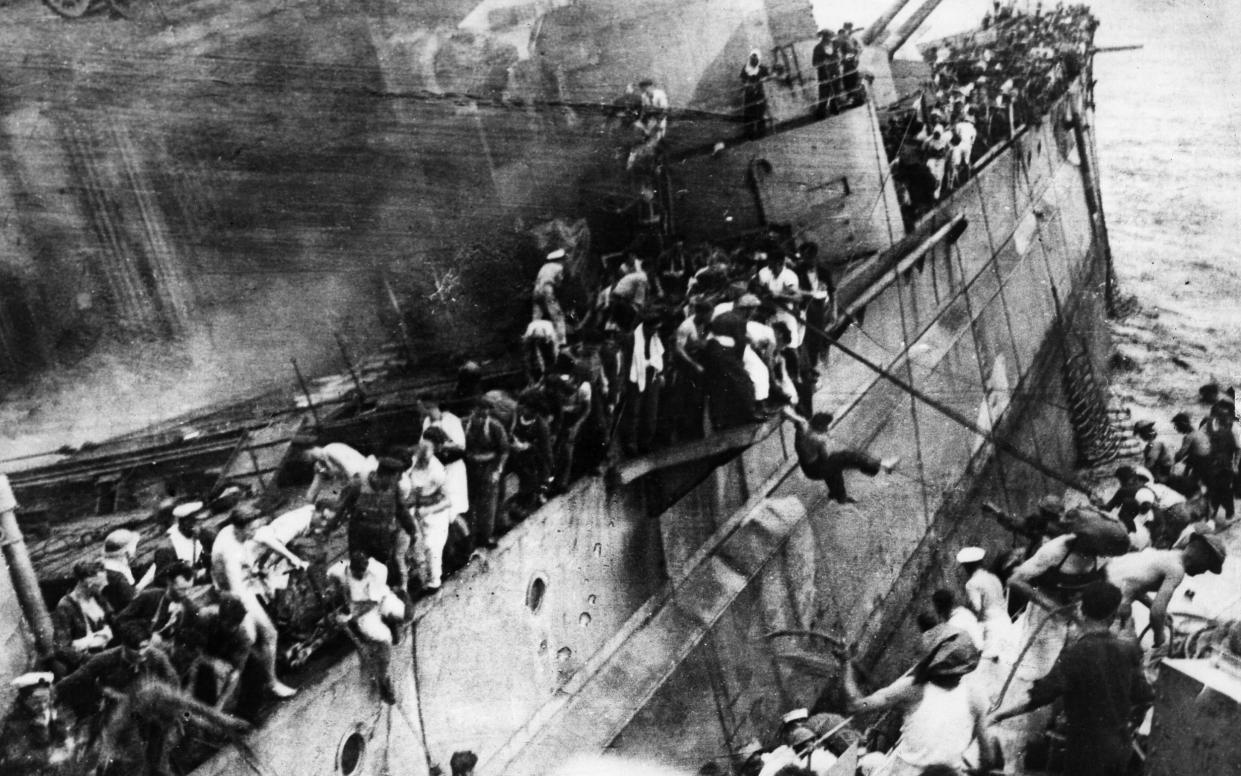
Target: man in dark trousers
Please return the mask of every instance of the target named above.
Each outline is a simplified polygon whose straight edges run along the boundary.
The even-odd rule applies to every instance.
[[[835,45],[833,33],[828,29],[819,30],[819,40],[812,52],[812,64],[816,69],[818,84],[818,96],[816,104],[816,115],[823,119],[836,108],[834,100],[840,77],[840,59]]]
[[[826,433],[834,417],[828,413],[815,413],[808,421],[786,406],[781,412],[797,426],[795,445],[801,470],[808,478],[822,480],[827,486],[830,498],[840,503],[855,503],[856,499],[848,495],[844,482],[843,474],[846,469],[854,469],[873,477],[881,471],[887,473],[892,471],[899,462],[898,458],[878,459],[865,453],[851,450],[833,449]]]
[[[1078,640],[1064,649],[1049,673],[1034,683],[1025,700],[996,711],[988,722],[992,724],[1032,711],[1061,698],[1067,723],[1064,776],[1123,776],[1131,754],[1131,726],[1139,721],[1153,699],[1153,694],[1141,670],[1142,651],[1136,642],[1116,635],[1109,629],[1122,601],[1121,590],[1108,582],[1096,581],[1085,587],[1081,600],[1081,612],[1084,620]]]
[[[1172,473],[1173,463],[1173,454],[1168,445],[1158,438],[1154,422],[1149,420],[1143,420],[1135,423],[1134,428],[1135,435],[1144,442],[1143,453],[1143,466],[1152,473],[1155,483],[1163,483],[1167,482]]]
[[[1172,422],[1176,431],[1182,435],[1182,444],[1174,456],[1174,463],[1184,463],[1183,483],[1188,484],[1193,493],[1197,493],[1201,486],[1207,479],[1210,469],[1211,444],[1209,438],[1204,430],[1195,426],[1189,414],[1182,412],[1173,416]]]
[[[510,435],[504,425],[496,416],[491,400],[481,396],[475,403],[473,411],[463,424],[466,439],[465,454],[475,548],[492,548],[496,547],[497,515],[501,492],[501,478],[511,447]]]
[[[1211,413],[1201,427],[1210,441],[1210,454],[1208,460],[1208,472],[1206,476],[1206,489],[1212,511],[1211,516],[1213,520],[1218,509],[1223,508],[1223,522],[1216,525],[1221,529],[1233,524],[1235,510],[1233,486],[1241,451],[1241,431],[1237,427],[1234,402],[1227,398],[1221,398],[1213,406]]]

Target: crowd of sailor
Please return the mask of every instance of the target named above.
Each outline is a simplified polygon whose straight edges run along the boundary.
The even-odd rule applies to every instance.
[[[953,548],[957,572],[944,575],[952,584],[934,592],[916,622],[920,635],[911,650],[919,656],[910,670],[890,685],[865,693],[852,648],[831,642],[842,667],[838,694],[825,693],[814,708],[790,711],[769,741],[754,741],[733,754],[733,771],[751,776],[826,774],[844,757],[857,758],[858,774],[982,774],[1001,767],[1088,776],[1119,776],[1137,771],[1153,698],[1150,682],[1162,657],[1197,656],[1209,641],[1241,655],[1241,621],[1221,622],[1202,630],[1200,621],[1178,624],[1171,613],[1188,577],[1222,572],[1241,478],[1241,427],[1235,413],[1235,394],[1211,383],[1199,391],[1207,412],[1198,424],[1188,412],[1176,413],[1170,423],[1183,436],[1179,446],[1160,440],[1154,420],[1137,421],[1133,432],[1142,441],[1141,462],[1116,469],[1117,488],[1106,498],[1082,491],[1073,507],[1056,495],[1043,496],[1032,513],[1020,519],[987,502],[983,508],[1013,539]],[[1055,706],[1050,718],[1015,725],[1010,721]],[[886,710],[900,711],[896,718],[874,714]],[[713,761],[702,772],[719,772]]]
[[[522,341],[531,388],[544,392],[575,375],[590,382],[591,413],[604,425],[616,428],[616,439],[624,455],[641,454],[671,442],[699,439],[707,426],[718,430],[761,419],[772,410],[788,405],[806,407],[813,387],[813,368],[826,343],[822,330],[831,315],[828,278],[820,275],[815,244],[796,245],[775,234],[729,250],[714,246],[676,246],[660,253],[631,251],[603,258],[603,278],[586,293],[590,301],[575,311],[566,309],[563,289],[568,273],[565,250],[553,250],[534,281],[532,319]]]
[[[997,1],[981,32],[924,51],[933,75],[910,106],[890,112],[883,136],[907,220],[913,222],[971,176],[973,165],[991,148],[1008,140],[1019,127],[1038,120],[1081,72],[1089,56],[1097,23],[1086,6],[1057,4],[1051,11],[1024,11]]]
[[[76,585],[54,608],[56,652],[43,671],[19,678],[23,703],[5,738],[7,765],[36,749],[70,759],[75,747],[90,749],[99,762],[143,763],[150,773],[169,772],[169,754],[186,729],[221,741],[245,728],[240,716],[265,693],[278,699],[294,693],[276,675],[281,592],[300,585],[328,603],[325,612],[363,654],[379,698],[395,700],[387,662],[411,615],[410,556],[425,588],[435,589],[441,570],[429,553],[461,513],[456,498],[494,497],[501,437],[512,429],[497,418],[496,397],[483,396],[464,420],[424,400],[421,440],[410,453],[367,457],[341,444],[310,450],[316,471],[303,505],[273,517],[225,495],[211,505],[169,499],[157,511],[167,530],[146,573],[131,567],[137,535],[122,529],[108,535],[99,554],[75,564]],[[936,591],[918,619],[920,660],[897,682],[867,694],[850,649],[840,647],[842,704],[826,699],[812,712],[792,711],[774,739],[747,746],[736,759],[738,773],[792,776],[824,773],[839,757],[860,755],[861,773],[957,773],[1028,753],[1002,721],[1059,700],[1062,711],[1055,753],[1066,773],[1124,773],[1133,729],[1151,702],[1145,673],[1177,640],[1168,616],[1174,595],[1187,577],[1222,570],[1240,475],[1241,437],[1232,393],[1210,384],[1199,391],[1208,412],[1197,424],[1187,411],[1170,419],[1183,438],[1178,446],[1160,439],[1151,420],[1133,427],[1143,444],[1140,462],[1116,469],[1117,488],[1107,498],[1083,497],[1072,507],[1049,494],[1023,519],[983,506],[1014,539],[956,551],[960,586]],[[844,501],[843,471],[892,466],[834,446],[818,424],[789,411],[798,425],[797,453],[805,476],[825,482],[830,497]],[[201,519],[227,510],[228,518],[213,538],[200,530]],[[343,558],[332,557],[331,537],[342,523],[348,542]],[[534,358],[530,376],[564,374]],[[1015,674],[1019,690],[1005,700],[995,694]],[[873,715],[888,708],[905,712],[901,725]],[[1241,645],[1241,629],[1231,628],[1225,643]],[[619,311],[631,323],[645,318],[626,307]],[[1134,623],[1145,622],[1141,649]],[[461,456],[443,453],[454,439]],[[493,490],[477,490],[480,473]],[[454,485],[447,470],[457,463]]]

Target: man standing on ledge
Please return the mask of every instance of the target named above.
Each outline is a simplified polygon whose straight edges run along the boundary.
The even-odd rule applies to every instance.
[[[464,430],[466,442],[465,455],[475,548],[494,548],[498,507],[500,499],[501,478],[511,445],[509,435],[503,424],[495,415],[491,401],[485,397],[479,397],[470,416],[466,420]]]
[[[818,85],[818,96],[816,104],[816,116],[823,119],[836,110],[835,95],[838,90],[838,84],[840,77],[840,59],[835,45],[834,36],[831,30],[824,29],[819,31],[819,40],[812,51],[812,64],[816,69]]]
[[[1068,724],[1064,776],[1123,776],[1131,754],[1131,725],[1139,720],[1154,697],[1141,670],[1141,650],[1136,642],[1119,637],[1111,632],[1110,627],[1122,599],[1121,590],[1108,582],[1098,581],[1087,586],[1082,595],[1081,610],[1084,619],[1080,638],[1064,650],[1049,673],[1035,682],[1024,701],[996,711],[988,721],[992,724],[1023,714],[1061,699]]]

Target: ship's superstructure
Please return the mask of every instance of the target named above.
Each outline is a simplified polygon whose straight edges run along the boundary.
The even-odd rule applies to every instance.
[[[201,314],[204,299],[235,284],[204,269],[251,261],[311,275],[289,256],[314,256],[332,278],[314,293],[335,297],[344,264],[359,261],[379,279],[425,275],[459,252],[453,235],[501,233],[501,221],[562,215],[586,200],[617,197],[621,145],[606,108],[629,76],[654,75],[673,95],[676,140],[670,140],[662,206],[689,238],[728,240],[779,223],[849,265],[838,283],[834,339],[813,403],[837,418],[831,434],[841,445],[904,458],[901,474],[852,486],[859,503],[838,505],[797,470],[791,426],[774,421],[676,453],[623,463],[608,477],[585,477],[513,529],[496,548],[418,605],[410,639],[393,663],[398,703],[386,706],[364,681],[353,655],[317,665],[295,699],[271,708],[243,747],[225,746],[196,773],[422,774],[460,748],[478,752],[481,773],[537,774],[578,751],[611,751],[656,758],[692,769],[774,729],[782,709],[812,704],[836,679],[813,632],[860,644],[876,676],[894,676],[906,655],[889,647],[911,623],[914,597],[938,580],[955,548],[997,532],[974,515],[984,500],[1018,511],[1097,444],[1109,269],[1091,132],[1089,70],[1052,104],[977,161],[972,176],[907,229],[874,101],[819,121],[810,118],[809,8],[792,2],[531,3],[460,14],[431,3],[427,18],[457,19],[456,32],[405,25],[410,12],[393,9],[374,18],[338,9],[310,15],[287,40],[309,64],[282,67],[246,56],[253,39],[234,40],[204,21],[197,37],[166,33],[147,45],[197,52],[200,71],[184,84],[196,100],[235,103],[222,82],[279,70],[269,134],[251,158],[251,126],[171,111],[156,151],[136,152],[133,117],[97,123],[62,107],[8,115],[54,147],[3,178],[41,189],[22,223],[66,255],[100,256],[92,267],[120,265],[99,251],[150,258],[149,268],[108,274],[110,312],[129,310],[121,280],[141,291],[128,314],[175,328]],[[772,87],[772,128],[764,138],[744,142],[730,110],[737,66],[753,46],[802,62],[802,83]],[[175,138],[193,131],[211,155],[237,152],[221,165],[187,157]],[[165,296],[160,273],[177,267],[194,295],[195,301]],[[128,203],[107,195],[106,173],[150,184],[121,186]],[[274,35],[290,10],[273,8],[253,34]],[[302,109],[328,123],[307,134],[290,115]],[[352,142],[369,168],[340,169]],[[429,337],[460,319],[421,320]],[[461,153],[462,126],[473,128],[472,153]],[[323,199],[316,190],[340,179],[344,188]],[[519,35],[528,13],[535,33]],[[251,95],[254,114],[270,109]],[[170,85],[159,99],[177,102]]]

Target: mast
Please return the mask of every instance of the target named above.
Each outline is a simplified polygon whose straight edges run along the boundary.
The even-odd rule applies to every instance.
[[[865,46],[878,45],[887,34],[887,27],[898,14],[909,4],[910,0],[896,0],[862,32],[861,41]]]
[[[883,46],[891,55],[901,48],[915,31],[924,23],[931,13],[936,10],[943,0],[926,0],[897,30],[891,39],[884,42]]]
[[[50,654],[53,648],[53,626],[39,587],[38,579],[30,558],[16,518],[17,503],[6,475],[0,473],[0,544],[20,607],[33,634],[38,652],[42,655]]]

